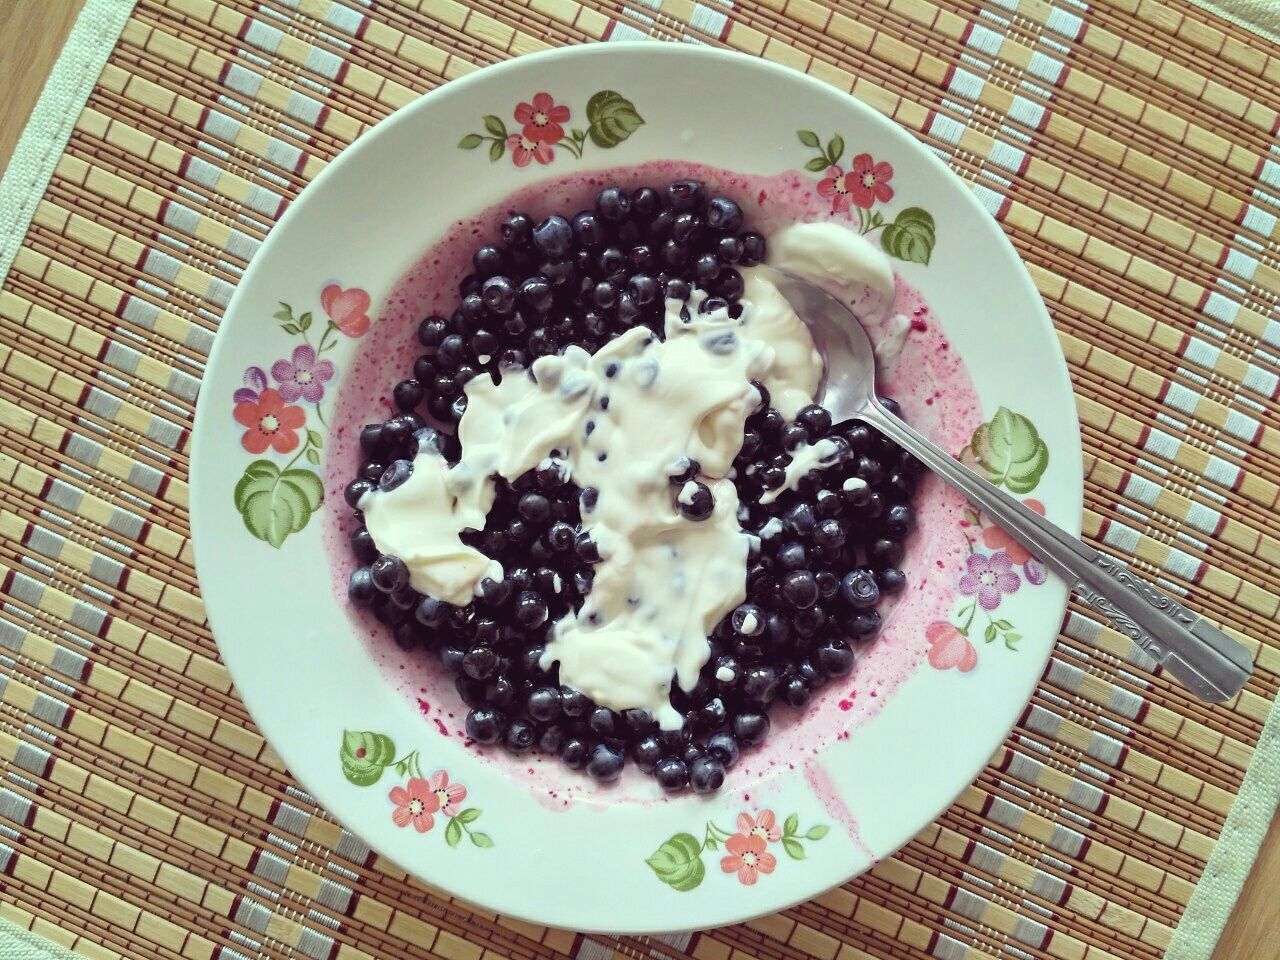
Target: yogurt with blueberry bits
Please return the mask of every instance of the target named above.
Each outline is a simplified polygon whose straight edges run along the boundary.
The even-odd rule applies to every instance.
[[[576,346],[535,361],[527,371],[509,371],[498,383],[481,375],[466,385],[467,408],[457,428],[463,457],[451,468],[429,434],[411,464],[358,501],[378,550],[405,561],[414,590],[456,605],[475,598],[484,580],[502,581],[502,566],[459,538],[466,529],[480,529],[493,500],[495,476],[511,481],[542,463],[554,461],[591,496],[582,506],[582,530],[596,543],[601,561],[583,607],[555,622],[541,662],[544,669],[558,663],[560,680],[611,710],[645,709],[664,730],[679,730],[684,718],[669,702],[672,681],[690,691],[710,654],[708,638],[716,624],[743,601],[752,536],[739,526],[737,493],[726,477],[742,444],[744,421],[764,400],[753,381],[763,385],[779,411],[789,419],[813,399],[824,368],[806,327],[774,285],[757,270],[747,270],[742,302],[733,306],[698,289],[687,300],[667,299],[664,340],[645,327],[633,327],[591,354]],[[893,278],[885,257],[855,232],[835,224],[797,224],[773,238],[773,264],[882,309],[893,299]],[[796,449],[783,484],[760,499],[769,504],[811,471],[829,465],[848,452],[833,439]],[[752,634],[761,626],[749,612],[743,629]]]

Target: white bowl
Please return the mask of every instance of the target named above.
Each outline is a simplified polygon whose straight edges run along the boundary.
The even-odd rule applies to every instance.
[[[963,359],[979,409],[928,396],[929,363],[919,353],[893,380],[907,411],[958,452],[977,423],[981,462],[1016,493],[1035,498],[1061,526],[1079,532],[1082,497],[1079,431],[1068,376],[1050,320],[1025,269],[996,224],[954,174],[908,134],[861,103],[797,72],[747,57],[687,45],[642,43],[572,47],[488,67],[418,100],[374,128],[330,165],[287,211],[253,262],[221,323],[199,400],[190,489],[197,570],[222,655],[254,719],[295,777],[342,823],[373,847],[427,882],[491,909],[539,923],[612,933],[708,928],[767,913],[809,898],[868,869],[932,821],[974,779],[1023,711],[1053,646],[1068,596],[932,481],[921,498],[938,506],[910,553],[912,588],[852,677],[823,692],[802,721],[782,722],[761,754],[745,756],[719,795],[663,799],[647,779],[599,789],[555,763],[480,753],[457,736],[464,709],[446,693],[422,710],[412,694],[417,683],[435,698],[437,666],[425,659],[399,662],[389,639],[370,636],[350,617],[326,547],[339,523],[332,478],[354,471],[355,463],[324,463],[320,457],[344,446],[330,434],[336,391],[351,370],[372,370],[368,344],[413,335],[362,319],[396,314],[385,300],[399,279],[449,227],[543,177],[674,160],[677,169],[700,163],[770,180],[823,212],[871,229],[930,307],[924,341]],[[892,167],[893,196],[832,214],[817,189],[836,158],[845,174],[863,153]],[[570,113],[564,139],[547,151],[505,140],[519,131],[518,105],[545,91]],[[304,337],[334,366],[318,404],[295,394]],[[283,408],[276,445],[252,424]],[[992,610],[977,603],[984,571],[1018,590],[984,589]]]

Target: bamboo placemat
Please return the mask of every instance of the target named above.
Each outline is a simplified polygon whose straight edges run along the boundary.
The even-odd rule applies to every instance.
[[[0,917],[55,938],[87,956],[167,958],[551,957],[758,958],[1160,958],[1202,875],[1256,749],[1280,682],[1280,521],[1280,424],[1272,401],[1280,390],[1280,56],[1267,42],[1182,0],[1087,5],[1079,0],[673,0],[470,0],[140,0],[79,117],[0,292],[0,845]],[[300,790],[256,731],[219,660],[198,600],[186,511],[191,415],[203,364],[231,290],[279,213],[336,153],[397,106],[479,66],[551,45],[641,37],[723,44],[791,65],[853,93],[902,123],[962,175],[1018,246],[1053,315],[1074,380],[1085,443],[1087,534],[1244,639],[1259,662],[1237,701],[1211,709],[1147,667],[1146,656],[1073,603],[1058,648],[1024,717],[973,787],[905,849],[858,880],[788,912],[742,926],[689,935],[619,940],[538,928],[453,903],[375,856]]]

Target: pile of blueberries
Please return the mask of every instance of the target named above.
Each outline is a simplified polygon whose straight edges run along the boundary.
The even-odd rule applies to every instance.
[[[903,591],[906,580],[899,566],[916,518],[911,502],[921,470],[919,462],[863,424],[835,424],[821,405],[808,405],[790,423],[771,405],[767,389],[756,383],[762,401],[748,419],[734,473],[742,528],[756,534],[748,563],[746,600],[713,629],[710,657],[693,691],[672,687],[672,703],[686,718],[681,730],[661,732],[646,710],[612,711],[558,681],[557,669],[540,666],[548,630],[587,596],[600,555],[581,525],[580,509],[598,494],[574,484],[559,460],[549,459],[511,483],[498,479],[496,500],[483,530],[465,532],[464,540],[503,565],[504,580],[483,580],[475,600],[457,607],[413,591],[404,562],[380,553],[361,522],[350,537],[358,565],[349,578],[349,597],[388,627],[399,647],[435,653],[467,707],[466,732],[478,744],[500,744],[512,753],[540,750],[604,783],[619,778],[628,758],[668,791],[714,792],[745,749],[767,738],[773,704],[803,709],[817,690],[852,671],[857,650],[879,633],[881,597]],[[738,269],[763,261],[766,241],[757,233],[743,231],[743,210],[730,198],[709,195],[699,180],[677,180],[663,189],[604,187],[591,210],[537,222],[517,212],[501,224],[501,243],[478,249],[451,317],[429,316],[417,331],[424,352],[392,394],[399,413],[360,432],[364,460],[344,494],[360,521],[359,500],[372,489],[393,489],[412,473],[412,459],[428,444],[454,464],[462,453],[453,433],[466,408],[465,383],[483,372],[496,378],[575,343],[590,352],[629,328],[641,323],[661,337],[666,298],[687,299],[694,286],[710,294],[700,309],[736,308],[744,285]],[[834,464],[811,473],[767,506],[760,496],[783,485],[792,449],[824,439],[832,440]],[[698,464],[687,460],[670,480],[676,489],[698,473]],[[693,520],[710,515],[707,503],[684,511]]]

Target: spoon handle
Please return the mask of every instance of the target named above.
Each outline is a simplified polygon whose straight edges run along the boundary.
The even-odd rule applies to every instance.
[[[1252,657],[1240,643],[1134,574],[1123,563],[1086,545],[956,460],[873,400],[857,417],[911,453],[1009,533],[1072,587],[1081,600],[1108,617],[1115,629],[1127,635],[1200,699],[1220,703],[1236,696],[1252,671]]]

